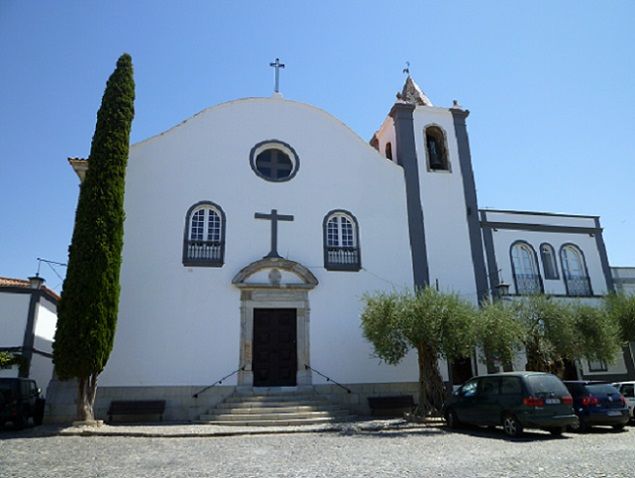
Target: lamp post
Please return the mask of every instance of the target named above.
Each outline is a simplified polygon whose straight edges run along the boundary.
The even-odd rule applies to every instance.
[[[500,281],[494,288],[494,300],[500,300],[504,297],[508,296],[509,295],[509,291],[510,285],[504,282],[505,281]]]

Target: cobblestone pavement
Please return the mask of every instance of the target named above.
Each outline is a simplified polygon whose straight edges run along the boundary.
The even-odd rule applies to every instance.
[[[395,429],[368,429],[352,426],[335,432],[258,435],[181,437],[67,436],[59,434],[59,429],[41,427],[20,432],[0,431],[0,478],[57,477],[71,478],[120,477],[390,477],[633,477],[635,472],[635,426],[617,434],[609,429],[596,429],[585,435],[566,434],[559,439],[542,432],[531,432],[523,439],[507,439],[499,429],[495,431],[471,429],[459,433],[432,427],[406,427]]]

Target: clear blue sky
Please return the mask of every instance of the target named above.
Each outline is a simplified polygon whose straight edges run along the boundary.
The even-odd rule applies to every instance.
[[[480,207],[488,207],[601,215],[611,265],[635,265],[633,191],[635,176],[635,1],[622,1],[362,1],[54,1],[0,0],[0,275],[24,278],[36,272],[36,257],[66,262],[78,192],[78,180],[65,159],[69,156],[87,156],[104,85],[121,52],[133,55],[137,96],[132,141],[136,142],[165,130],[205,108],[234,98],[271,95],[273,73],[267,64],[278,56],[286,64],[280,89],[286,98],[316,105],[337,116],[367,141],[383,120],[403,82],[402,68],[408,59],[414,77],[436,106],[449,106],[454,98],[471,111],[468,123]],[[62,281],[45,265],[41,271],[49,286],[59,291]]]

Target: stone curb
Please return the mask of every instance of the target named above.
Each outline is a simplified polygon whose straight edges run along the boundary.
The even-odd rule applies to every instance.
[[[289,434],[306,433],[326,433],[341,432],[347,434],[368,434],[392,431],[402,431],[406,432],[432,428],[440,428],[445,422],[439,421],[420,423],[411,423],[400,420],[395,423],[361,423],[357,422],[330,426],[312,427],[291,427],[287,428],[281,427],[260,427],[247,429],[202,431],[180,432],[137,430],[129,428],[140,428],[144,426],[131,426],[126,430],[117,430],[112,427],[107,430],[99,429],[103,427],[94,427],[79,429],[75,427],[60,430],[57,435],[64,436],[73,436],[90,437],[94,436],[107,437],[131,437],[154,438],[190,438],[244,436]],[[197,427],[197,425],[187,425],[187,427]]]

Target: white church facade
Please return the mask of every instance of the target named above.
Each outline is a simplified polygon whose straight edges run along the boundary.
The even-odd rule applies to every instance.
[[[478,304],[482,298],[491,296],[502,281],[511,282],[510,297],[536,292],[595,301],[614,288],[598,217],[478,209],[466,123],[468,112],[456,104],[449,108],[435,107],[409,76],[401,94],[369,144],[324,110],[275,95],[269,98],[240,99],[209,108],[166,132],[131,146],[126,179],[125,208],[126,214],[119,313],[114,349],[99,382],[96,413],[102,417],[111,399],[165,399],[167,419],[194,419],[237,389],[309,388],[343,401],[354,411],[367,412],[367,396],[415,393],[418,376],[416,355],[412,352],[396,367],[379,362],[362,333],[359,320],[364,293],[411,289],[428,283]],[[445,381],[454,382],[487,369],[475,356],[460,366],[441,365]],[[48,411],[56,418],[72,416],[71,391],[56,381],[57,393]],[[604,371],[619,379],[635,373],[632,362],[622,360]],[[85,160],[70,160],[80,177],[88,166]],[[343,384],[354,393],[347,394],[331,381]],[[222,379],[222,383],[197,394],[201,389]],[[593,373],[586,364],[580,372]]]

